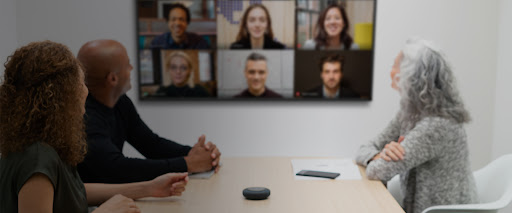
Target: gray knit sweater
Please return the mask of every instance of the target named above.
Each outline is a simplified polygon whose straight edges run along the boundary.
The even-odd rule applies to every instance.
[[[409,213],[420,213],[425,209],[431,206],[440,205],[458,204],[477,203],[476,187],[470,166],[466,134],[461,124],[449,119],[437,117],[426,117],[416,123],[415,127],[406,132],[402,131],[398,115],[390,123],[378,137],[369,143],[361,146],[357,154],[356,163],[366,167],[367,178],[388,181],[395,175],[400,174],[401,189],[404,196],[404,210]],[[382,159],[369,162],[374,156],[380,152],[387,143],[398,140],[401,135],[406,137],[401,144],[405,150],[404,160],[396,162],[388,162]]]

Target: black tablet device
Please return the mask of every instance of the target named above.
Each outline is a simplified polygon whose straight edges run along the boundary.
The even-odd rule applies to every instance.
[[[318,171],[304,170],[299,171],[296,175],[305,176],[318,177],[334,179],[340,175],[339,173],[326,172]]]

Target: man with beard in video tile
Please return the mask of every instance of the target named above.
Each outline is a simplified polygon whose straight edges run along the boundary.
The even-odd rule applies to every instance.
[[[313,97],[330,99],[343,98],[361,98],[358,94],[348,87],[342,84],[343,75],[342,68],[343,70],[344,57],[338,54],[333,55],[329,55],[322,57],[320,63],[320,69],[321,71],[320,76],[322,80],[323,84],[312,89],[307,92],[304,97]]]

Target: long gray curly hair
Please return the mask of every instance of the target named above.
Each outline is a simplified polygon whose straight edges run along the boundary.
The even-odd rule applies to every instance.
[[[413,128],[418,121],[425,117],[441,117],[453,120],[459,123],[465,123],[470,121],[470,117],[468,112],[465,108],[455,84],[455,79],[451,68],[442,52],[430,42],[417,38],[407,39],[406,44],[402,51],[402,57],[400,65],[400,73],[396,76],[399,78],[398,85],[401,96],[401,110],[399,114],[402,122],[402,130],[407,132]]]

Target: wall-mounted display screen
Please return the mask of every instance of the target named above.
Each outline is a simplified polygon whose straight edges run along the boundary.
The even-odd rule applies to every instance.
[[[335,100],[372,100],[373,59],[376,0],[136,0],[137,10],[138,63],[139,97],[143,100]]]

